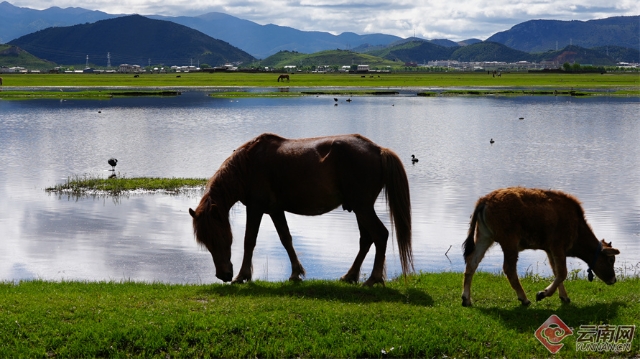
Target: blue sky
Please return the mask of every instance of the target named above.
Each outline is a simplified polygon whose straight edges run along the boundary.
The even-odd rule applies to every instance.
[[[587,20],[618,16],[640,15],[640,0],[582,0],[578,1],[552,0],[448,0],[355,0],[330,1],[326,0],[178,0],[85,0],[81,2],[69,0],[15,0],[9,2],[16,6],[43,10],[52,6],[63,7],[79,7],[115,14],[128,14],[137,13],[142,15],[191,16],[212,12],[221,12],[261,24],[274,24],[309,31],[325,31],[337,34],[348,31],[360,34],[371,33],[387,33],[405,38],[415,35],[427,39],[447,38],[456,41],[472,38],[484,39],[499,31],[506,30],[519,23],[535,19],[574,20]]]

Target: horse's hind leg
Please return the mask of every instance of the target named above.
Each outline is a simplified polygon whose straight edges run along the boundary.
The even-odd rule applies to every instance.
[[[280,212],[269,213],[277,231],[282,244],[286,250],[290,260],[292,269],[292,273],[289,279],[291,281],[300,281],[306,274],[304,269],[300,263],[292,243],[292,237],[289,230],[284,212],[280,210]]]
[[[353,264],[347,273],[340,278],[340,280],[350,283],[357,283],[359,279],[359,275],[362,264],[373,242],[368,232],[364,229],[359,220],[358,219],[358,224],[360,235],[360,246],[359,251]]]
[[[374,208],[372,207],[365,210],[355,211],[361,233],[366,231],[370,238],[370,241],[374,243],[376,247],[373,269],[370,277],[362,284],[366,286],[372,286],[377,283],[380,283],[384,285],[384,273],[386,249],[389,232],[376,214]],[[355,263],[353,264],[356,265],[362,253],[362,245]]]

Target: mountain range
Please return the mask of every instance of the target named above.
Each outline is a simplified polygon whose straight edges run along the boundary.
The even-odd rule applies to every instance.
[[[221,13],[214,12],[194,17],[180,16],[182,17],[146,16],[155,19],[166,20],[192,28],[212,37],[226,42],[245,51],[260,60],[283,50],[312,53],[324,50],[349,49],[359,52],[367,52],[374,49],[381,49],[412,40],[384,34],[369,34],[361,35],[349,32],[336,35],[327,32],[313,31],[303,31],[288,27],[271,24],[262,25]],[[526,52],[541,52],[561,49],[568,45],[577,45],[585,48],[615,46],[630,48],[640,51],[640,16],[630,16],[584,21],[532,20],[515,25],[511,29],[492,35],[486,41],[499,43],[514,49]],[[27,34],[53,26],[57,27],[91,23],[96,21],[124,16],[74,7],[62,9],[57,7],[41,10],[17,7],[4,0],[0,5],[0,43],[5,43]],[[432,39],[432,44],[450,47],[473,44],[482,41],[476,38],[457,42],[446,39]]]
[[[229,62],[249,63],[255,60],[253,56],[223,41],[215,39],[198,31],[185,26],[168,21],[150,19],[139,15],[129,15],[90,23],[63,27],[53,27],[38,31],[10,41],[9,44],[17,46],[40,58],[60,64],[78,65],[88,62],[93,65],[107,66],[108,57],[115,66],[125,63],[143,65],[151,64],[176,65],[196,65],[205,63],[211,66],[219,66]]]

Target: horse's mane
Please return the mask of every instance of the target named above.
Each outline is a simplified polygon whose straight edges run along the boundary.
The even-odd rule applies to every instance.
[[[260,142],[259,137],[244,144],[238,148],[225,160],[217,171],[209,180],[205,188],[209,196],[215,203],[219,203],[228,208],[244,197],[244,192],[246,179],[250,177],[250,162],[249,158],[253,148]]]

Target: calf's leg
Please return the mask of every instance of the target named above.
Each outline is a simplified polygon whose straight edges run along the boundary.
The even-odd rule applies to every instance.
[[[517,294],[518,300],[520,300],[522,305],[527,306],[531,304],[526,295],[519,280],[517,273],[517,268],[518,252],[517,248],[513,248],[509,246],[502,245],[504,255],[503,270],[507,277],[511,286]],[[513,241],[512,243],[518,243]]]
[[[466,265],[464,274],[464,278],[462,298],[462,305],[467,307],[472,305],[471,298],[471,287],[473,276],[479,264],[480,263],[489,247],[494,243],[487,229],[480,224],[479,223],[473,239],[475,242],[474,249],[465,259]]]
[[[563,283],[567,276],[566,261],[566,256],[562,253],[554,252],[547,252],[548,257],[555,277],[554,281],[542,291],[538,292],[536,296],[536,300],[539,301],[554,294],[557,288],[559,291],[559,295],[561,300],[566,303],[570,302],[565,289]]]

